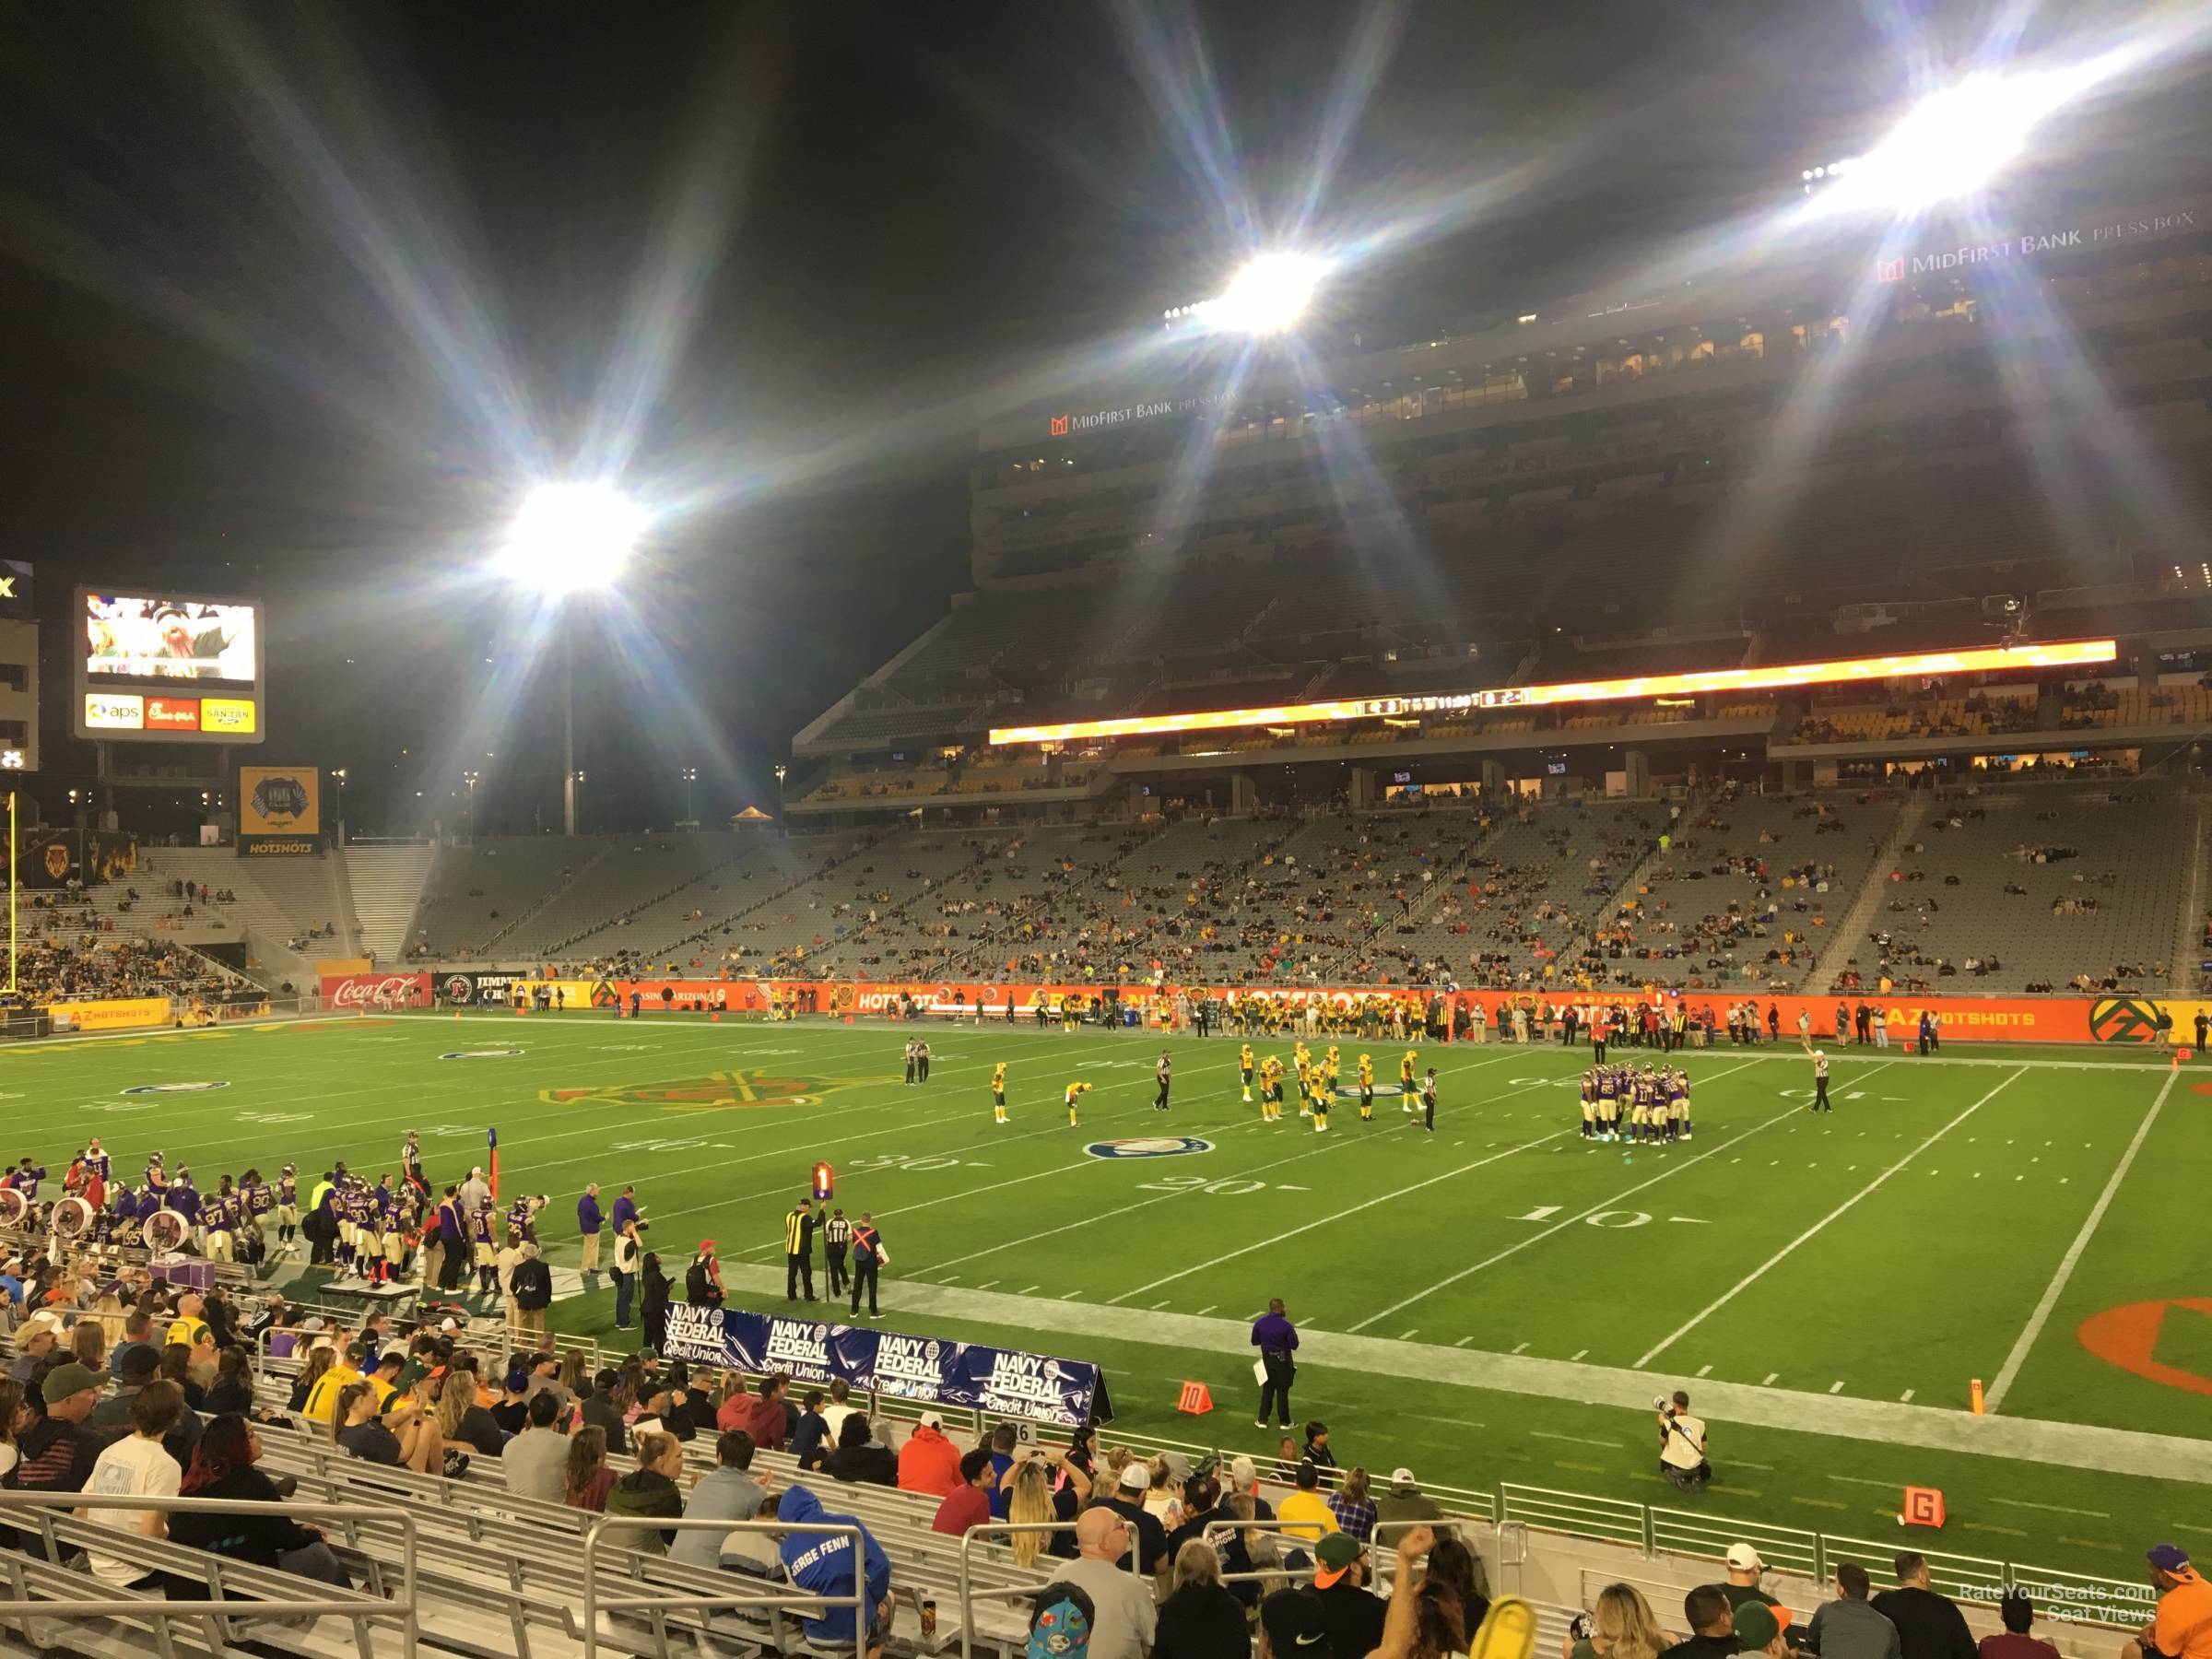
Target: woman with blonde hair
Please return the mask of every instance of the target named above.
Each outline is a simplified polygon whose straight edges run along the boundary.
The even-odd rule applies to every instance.
[[[311,1347],[295,1379],[288,1406],[288,1411],[295,1414],[301,1412],[315,1385],[332,1367],[335,1359],[335,1349],[326,1341]]]
[[[1156,1455],[1145,1465],[1149,1477],[1149,1487],[1141,1506],[1158,1519],[1166,1533],[1172,1534],[1183,1525],[1184,1514],[1180,1490],[1173,1480],[1171,1468],[1164,1455]]]
[[[1578,1640],[1571,1634],[1562,1648],[1566,1659],[1656,1659],[1657,1653],[1675,1644],[1675,1638],[1661,1628],[1653,1610],[1640,1592],[1630,1584],[1617,1582],[1599,1592],[1593,1612],[1591,1636]]]
[[[1007,1521],[1021,1524],[1051,1523],[1058,1519],[1047,1470],[1041,1462],[1027,1458],[1016,1467],[1008,1498]],[[1031,1567],[1041,1554],[1062,1555],[1058,1546],[1062,1534],[1025,1530],[1009,1535],[1010,1549],[1017,1564],[1025,1569]]]

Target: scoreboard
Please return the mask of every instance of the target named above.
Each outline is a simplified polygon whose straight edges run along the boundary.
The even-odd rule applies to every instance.
[[[265,738],[265,607],[260,600],[171,593],[149,594],[78,588],[71,615],[73,675],[73,730],[77,737],[129,741],[260,744]]]

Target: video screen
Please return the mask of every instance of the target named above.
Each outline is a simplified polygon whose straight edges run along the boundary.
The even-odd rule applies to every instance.
[[[110,594],[85,594],[86,671],[88,677],[116,679],[176,678],[247,685],[254,682],[256,662],[255,611],[252,604]]]

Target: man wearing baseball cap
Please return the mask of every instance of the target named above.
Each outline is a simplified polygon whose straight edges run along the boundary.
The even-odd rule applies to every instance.
[[[2155,1546],[2147,1553],[2151,1582],[2159,1593],[2156,1617],[2134,1641],[2144,1659],[2212,1659],[2212,1585],[2195,1572],[2186,1553],[2177,1545],[2167,1543]],[[2135,1659],[2124,1646],[2121,1659]]]
[[[104,1438],[85,1427],[108,1377],[72,1360],[53,1369],[46,1376],[41,1388],[46,1414],[24,1431],[18,1445],[20,1459],[10,1479],[14,1488],[35,1491],[81,1491],[104,1446]]]
[[[7,1374],[14,1380],[29,1385],[40,1362],[51,1350],[64,1327],[59,1316],[48,1311],[42,1310],[32,1314],[17,1328],[14,1353]]]
[[[1373,1536],[1377,1546],[1394,1548],[1397,1537],[1412,1524],[1441,1522],[1444,1513],[1437,1502],[1420,1490],[1412,1469],[1401,1466],[1393,1471],[1388,1488],[1373,1498],[1378,1516]]]
[[[1759,1653],[1769,1655],[1771,1659],[1783,1659],[1787,1653],[1782,1625],[1777,1619],[1775,1610],[1759,1602],[1747,1602],[1735,1611],[1734,1641],[1737,1652],[1744,1654]]]
[[[1260,1659],[1336,1659],[1336,1651],[1330,1641],[1322,1604],[1314,1592],[1302,1586],[1280,1589],[1265,1597],[1260,1607]]]
[[[1744,1541],[1731,1546],[1726,1554],[1727,1579],[1721,1588],[1737,1613],[1748,1603],[1756,1602],[1769,1608],[1786,1630],[1792,1619],[1791,1612],[1762,1588],[1760,1583],[1766,1565],[1752,1546]]]
[[[1340,1531],[1328,1534],[1317,1544],[1313,1587],[1322,1606],[1330,1646],[1335,1653],[1367,1655],[1381,1643],[1385,1609],[1382,1601],[1364,1586],[1368,1565],[1365,1547],[1349,1535]]]

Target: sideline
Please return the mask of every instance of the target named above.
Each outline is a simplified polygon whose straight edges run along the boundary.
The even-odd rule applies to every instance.
[[[2173,1480],[2212,1481],[2212,1441],[2052,1420],[1967,1413],[1953,1409],[1724,1382],[1707,1377],[1697,1382],[1700,1408],[1709,1418],[1750,1426]],[[1612,1407],[1649,1417],[1653,1386],[1650,1372],[1302,1328],[1299,1359],[1307,1364]],[[1242,1321],[1112,1307],[902,1281],[891,1288],[896,1306],[884,1316],[894,1326],[912,1316],[936,1315],[1020,1329],[1134,1342],[1236,1359],[1249,1351],[1249,1326]],[[784,1289],[782,1270],[724,1262],[724,1276],[730,1288],[761,1297],[771,1313]]]

